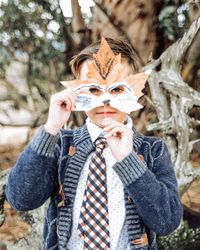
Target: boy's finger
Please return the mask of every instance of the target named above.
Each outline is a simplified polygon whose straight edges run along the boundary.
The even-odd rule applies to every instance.
[[[69,96],[76,100],[77,98],[77,94],[74,92],[70,90],[64,90],[60,92],[61,96]]]
[[[110,118],[105,118],[103,122],[103,125],[106,127],[114,125],[114,126],[118,126],[123,125],[123,124],[114,120]]]
[[[74,92],[72,91],[68,93],[72,96],[73,96],[74,100],[75,99],[77,98],[77,94]]]
[[[120,127],[118,123],[113,123],[103,128],[104,131],[108,131],[107,132],[116,127]]]
[[[60,92],[54,95],[53,100],[56,101],[65,101],[67,97],[71,98],[72,100],[76,101],[76,97],[72,94],[68,92],[64,91],[66,92],[63,91],[61,92]]]
[[[73,95],[69,95],[69,94],[65,97],[69,98],[67,99],[70,100],[71,104],[72,107],[75,103],[76,101],[76,97],[75,99]]]
[[[74,111],[75,110],[76,102],[73,102],[72,105],[72,111]]]
[[[66,97],[65,98],[65,102],[67,110],[70,111],[74,110],[75,104],[75,99],[74,101],[73,97],[68,96]]]
[[[65,100],[66,108],[68,111],[71,111],[71,105],[72,107],[71,99],[68,97],[67,96]]]
[[[125,131],[120,127],[116,127],[114,128],[105,135],[105,139],[106,137],[107,139],[113,136],[118,136],[116,135],[121,134]]]

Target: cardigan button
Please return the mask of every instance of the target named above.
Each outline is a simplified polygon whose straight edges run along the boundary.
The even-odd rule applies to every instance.
[[[72,146],[70,146],[68,151],[68,155],[71,156],[73,156],[76,152],[76,148]]]
[[[144,161],[144,156],[142,154],[138,154],[138,158],[139,157],[141,161]]]
[[[142,236],[141,234],[141,237],[133,240],[132,239],[131,244],[135,245],[139,245],[146,246],[148,245],[148,238],[146,233],[145,232]]]

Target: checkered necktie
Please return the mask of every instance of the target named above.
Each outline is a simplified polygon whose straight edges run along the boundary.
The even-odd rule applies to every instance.
[[[84,240],[84,249],[91,250],[110,250],[109,229],[108,211],[107,202],[106,163],[102,153],[106,145],[106,138],[99,138],[95,141],[96,149],[91,158],[89,165],[89,170],[84,197],[80,214],[79,222],[78,227],[78,233],[80,237]]]

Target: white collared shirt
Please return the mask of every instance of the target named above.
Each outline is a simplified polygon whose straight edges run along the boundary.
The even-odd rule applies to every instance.
[[[128,238],[127,231],[125,223],[125,209],[124,192],[124,188],[122,183],[118,176],[115,172],[112,167],[116,162],[108,146],[103,150],[103,155],[106,161],[107,171],[107,184],[108,206],[109,220],[110,242],[110,250],[129,250]],[[77,188],[74,204],[72,223],[72,233],[67,245],[67,248],[71,250],[79,250],[83,249],[83,241],[78,235],[77,230],[80,213],[87,179],[89,167],[89,161],[91,156],[90,154],[82,170]],[[102,132],[102,128],[101,128],[96,125],[87,117],[86,123],[89,133],[93,142],[97,139]],[[132,129],[132,121],[130,117],[128,118],[126,126]]]

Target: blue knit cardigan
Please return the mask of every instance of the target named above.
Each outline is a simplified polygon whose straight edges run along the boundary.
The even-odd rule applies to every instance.
[[[66,130],[62,129],[58,135],[54,136],[46,132],[42,126],[21,154],[15,166],[10,172],[6,189],[6,195],[8,200],[13,207],[20,211],[25,211],[34,209],[40,207],[50,197],[50,202],[47,211],[44,226],[44,233],[43,237],[45,250],[67,250],[67,243],[70,237],[71,232],[73,207],[76,191],[81,171],[89,154],[94,151],[95,147],[88,132],[86,124],[77,130]],[[167,235],[177,228],[180,222],[182,215],[182,207],[179,197],[176,180],[169,152],[166,145],[162,139],[155,137],[145,136],[138,132],[133,128],[134,133],[133,142],[133,152],[131,153],[120,162],[116,163],[113,168],[119,176],[124,186],[124,191],[126,214],[126,222],[130,249],[145,250],[157,250],[156,235]],[[143,233],[147,233],[149,242],[147,246],[134,244],[134,239],[138,239]],[[62,207],[57,205],[63,198],[56,189],[63,187],[65,202]],[[76,154],[68,153],[70,145],[76,148]],[[144,159],[138,156],[142,155]]]

